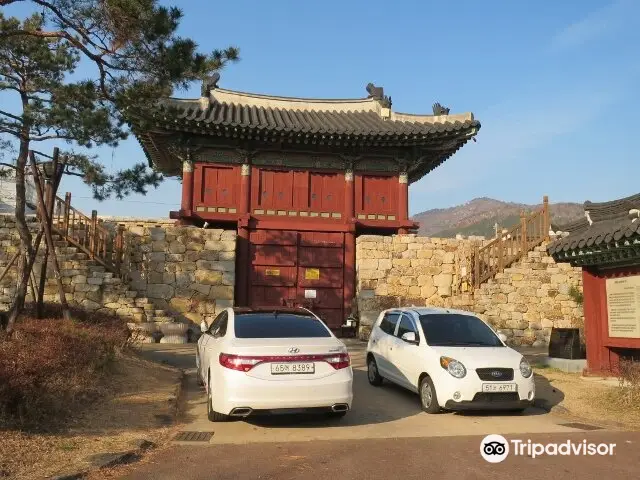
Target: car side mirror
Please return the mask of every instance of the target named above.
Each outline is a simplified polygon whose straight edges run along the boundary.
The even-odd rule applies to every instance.
[[[207,323],[203,320],[200,324],[200,329],[202,333],[206,333],[208,329]]]
[[[504,333],[500,333],[499,332],[498,337],[503,343],[506,343],[507,339],[506,335],[502,334]]]
[[[405,332],[401,337],[402,340],[408,343],[417,344],[418,344],[418,341],[417,341],[415,332]]]

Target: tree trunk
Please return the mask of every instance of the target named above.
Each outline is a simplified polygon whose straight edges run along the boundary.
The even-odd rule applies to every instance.
[[[15,322],[23,310],[26,296],[31,269],[35,260],[35,255],[32,243],[32,236],[27,225],[25,214],[26,202],[25,171],[29,150],[29,142],[28,138],[21,138],[19,152],[16,164],[15,178],[16,186],[16,203],[15,210],[16,224],[20,239],[20,259],[17,280],[17,286],[11,309],[8,316],[6,330],[9,335],[13,332]]]

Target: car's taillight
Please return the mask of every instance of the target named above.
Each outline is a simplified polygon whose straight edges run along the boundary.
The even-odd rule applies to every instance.
[[[221,365],[227,368],[240,371],[246,372],[252,369],[256,365],[264,361],[261,357],[245,357],[236,355],[221,353],[219,356],[219,361]]]
[[[349,367],[350,363],[350,357],[348,353],[340,353],[340,354],[329,356],[323,359],[337,370]]]
[[[350,366],[350,357],[348,353],[341,353],[326,355],[305,355],[283,356],[245,356],[222,353],[219,356],[219,363],[226,368],[246,372],[250,371],[253,367],[260,363],[277,362],[298,362],[321,361],[328,362],[335,370],[346,368]]]

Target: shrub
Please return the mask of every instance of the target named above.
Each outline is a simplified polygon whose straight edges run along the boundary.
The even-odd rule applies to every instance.
[[[640,403],[640,362],[635,360],[627,359],[621,359],[619,363],[619,383],[618,398],[621,403],[628,406],[632,406],[637,408]]]
[[[569,288],[568,296],[569,295],[570,296],[572,300],[576,302],[576,304],[581,305],[583,305],[584,297],[583,292],[577,287],[573,285]]]
[[[103,394],[103,379],[118,349],[125,346],[129,335],[126,326],[118,319],[101,315],[93,315],[86,321],[51,319],[36,320],[29,317],[17,323],[14,335],[11,339],[0,337],[0,424],[6,427],[19,427],[25,429],[41,429],[54,428],[66,420],[70,414]]]

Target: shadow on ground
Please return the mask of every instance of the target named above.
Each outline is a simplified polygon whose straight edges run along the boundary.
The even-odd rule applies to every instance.
[[[381,387],[373,387],[368,382],[365,367],[365,353],[366,345],[361,342],[349,342],[354,376],[354,398],[351,411],[343,418],[337,418],[321,414],[294,414],[251,416],[243,419],[234,419],[229,423],[244,423],[253,427],[274,429],[285,428],[306,429],[304,428],[363,426],[388,423],[422,414],[418,395],[389,382],[385,382]],[[206,398],[204,388],[197,384],[195,367],[195,344],[173,345],[149,344],[140,349],[141,354],[148,359],[185,369],[186,375],[181,419],[185,424],[200,425],[207,424],[206,411]],[[541,403],[520,413],[491,411],[487,412],[473,412],[443,413],[435,416],[450,415],[458,417],[514,417],[545,415],[552,405],[562,402],[563,394],[552,387],[546,378],[536,374],[536,388],[545,395]]]

